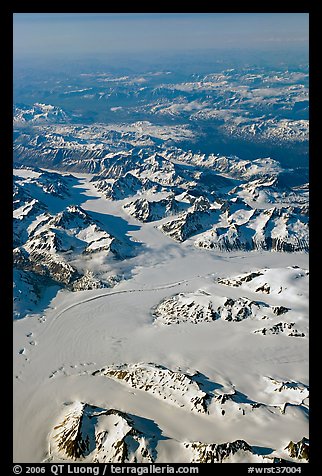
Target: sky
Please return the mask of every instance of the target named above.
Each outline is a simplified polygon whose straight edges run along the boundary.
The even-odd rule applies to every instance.
[[[15,59],[27,57],[78,56],[93,54],[134,54],[194,51],[209,49],[232,49],[236,48],[249,49],[260,49],[299,48],[308,46],[309,26],[309,13],[13,13],[13,50]]]

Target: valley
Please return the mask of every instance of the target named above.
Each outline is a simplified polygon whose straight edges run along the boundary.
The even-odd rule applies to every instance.
[[[13,236],[14,458],[16,462],[139,463],[301,463],[309,461],[309,389],[308,372],[309,324],[309,201],[308,153],[308,73],[305,64],[295,70],[259,67],[227,68],[202,74],[163,70],[117,72],[88,71],[32,77],[27,73],[18,77],[15,87],[13,161]]]

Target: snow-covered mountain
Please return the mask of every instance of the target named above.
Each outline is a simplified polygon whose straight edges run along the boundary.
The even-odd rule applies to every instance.
[[[239,322],[245,319],[250,318],[267,319],[267,313],[272,314],[273,312],[268,305],[250,300],[244,297],[236,299],[229,298],[222,296],[214,296],[204,291],[200,290],[199,292],[186,294],[181,293],[170,298],[167,298],[158,305],[154,312],[156,318],[156,322],[168,325],[189,322],[196,324],[203,322],[209,322],[221,319],[232,322]]]
[[[163,366],[150,363],[111,365],[91,373],[96,378],[111,379],[135,390],[142,399],[144,394],[149,394],[158,399],[189,413],[195,412],[212,421],[219,419],[236,422],[254,414],[274,418],[278,415],[285,415],[287,407],[292,405],[301,409],[306,407],[309,394],[307,387],[297,382],[282,382],[267,376],[262,378],[264,396],[269,394],[270,404],[256,402],[248,398],[233,386],[224,387],[217,383],[211,384],[206,377],[198,372],[183,373],[180,369],[173,371]],[[60,414],[49,435],[49,449],[46,462],[68,461],[89,462],[127,462],[138,463],[158,461],[159,444],[162,439],[162,428],[158,429],[153,422],[139,416],[127,413],[118,409],[109,409],[78,401],[65,403],[65,410]],[[248,443],[244,440],[238,440],[222,443],[207,443],[181,439],[179,451],[183,462],[219,463],[226,462],[248,462],[271,463],[308,460],[309,439],[303,438],[295,444],[292,440],[284,447],[276,447],[263,453],[259,447]],[[205,385],[209,390],[201,391]]]
[[[112,286],[119,278],[113,274],[108,273],[108,258],[121,260],[133,255],[133,250],[129,247],[128,243],[122,242],[103,229],[101,224],[92,218],[87,212],[77,205],[68,205],[65,209],[63,204],[65,200],[69,201],[69,185],[71,177],[49,172],[39,171],[32,171],[32,177],[27,179],[20,176],[14,177],[14,197],[13,230],[14,238],[13,263],[17,273],[16,276],[14,296],[16,317],[23,317],[30,307],[23,308],[24,300],[32,304],[37,303],[43,294],[42,290],[52,286],[66,287],[72,291],[95,289]],[[46,204],[30,195],[42,196],[48,195],[49,208],[53,196],[61,203],[62,211],[55,213],[51,212]],[[93,256],[98,260],[97,264],[92,263]]]
[[[66,404],[66,408],[58,423],[54,427],[50,435],[50,449],[46,462],[67,461],[93,463],[150,463],[155,462],[158,456],[156,446],[158,442],[142,419],[135,415],[131,415],[116,409],[107,409],[77,401]],[[254,462],[259,463],[298,462],[309,461],[309,440],[305,437],[296,443],[290,441],[284,449],[287,459],[283,459],[276,456],[281,450],[273,452],[269,455],[263,456],[258,448],[250,446],[246,441],[240,440],[224,443],[203,443],[199,441],[191,442],[183,441],[181,444],[185,462],[192,463],[234,463],[238,462],[249,463]]]
[[[253,331],[255,334],[270,335],[284,334],[291,337],[305,337],[306,333],[301,330],[299,330],[297,326],[301,327],[301,319],[296,319],[300,322],[297,324],[291,320],[294,315],[292,308],[288,308],[282,305],[270,305],[262,300],[260,301],[251,300],[245,297],[240,297],[236,299],[221,295],[217,291],[216,294],[201,289],[193,293],[182,293],[166,298],[157,305],[153,311],[156,324],[167,325],[191,323],[193,324],[212,323],[220,319],[226,321],[233,323],[241,322],[247,319],[254,320],[259,323],[265,319],[266,326]],[[252,288],[243,287],[244,290],[248,289],[254,292],[258,292],[260,288],[268,292],[268,284],[265,283],[266,287],[261,286],[257,289]],[[237,282],[227,280],[219,279],[218,282],[224,284]],[[252,273],[245,278],[253,275],[257,277],[259,273]],[[278,322],[278,318],[283,320]],[[229,284],[235,286],[237,284]]]
[[[196,463],[268,463],[280,463],[301,462],[308,461],[309,456],[309,441],[307,438],[303,438],[302,440],[296,443],[290,442],[284,450],[287,450],[289,454],[294,460],[285,459],[272,455],[264,456],[256,452],[256,449],[252,447],[244,440],[237,440],[232,442],[216,444],[217,443],[209,444],[200,442],[184,443],[185,448],[188,450],[192,458],[189,462]]]
[[[297,204],[308,204],[308,192],[305,188],[289,187],[283,184],[279,178],[275,176],[268,178],[266,177],[248,181],[232,189],[229,193],[232,195],[236,195],[249,202],[254,202],[266,204],[270,203]]]
[[[130,215],[134,217],[142,222],[146,222],[157,221],[166,217],[169,216],[178,214],[181,211],[187,208],[187,204],[183,202],[176,199],[173,193],[162,199],[151,201],[145,198],[139,198],[131,202],[126,203],[123,207],[126,212]]]
[[[273,295],[279,299],[299,300],[303,295],[308,299],[309,271],[296,265],[283,268],[267,268],[259,269],[236,276],[222,278],[218,278],[218,282],[226,286],[239,287],[244,290],[249,290],[256,293]]]
[[[119,169],[121,157],[115,158],[115,168],[89,175],[20,167],[15,170],[14,183],[15,277],[14,304],[16,321],[22,330],[17,342],[17,384],[24,384],[37,361],[39,378],[49,380],[59,393],[62,384],[67,386],[60,399],[60,408],[50,403],[51,415],[46,431],[49,438],[38,442],[46,447],[37,459],[53,462],[178,462],[248,462],[275,463],[283,461],[306,461],[306,432],[309,394],[307,380],[297,362],[293,372],[275,371],[278,359],[298,360],[308,342],[307,307],[308,273],[303,265],[306,259],[305,253],[249,251],[237,250],[243,260],[231,259],[232,254],[195,246],[194,242],[218,225],[246,227],[264,217],[276,220],[286,213],[286,207],[260,208],[234,193],[228,193],[237,183],[222,183],[216,192],[206,187],[203,194],[197,191],[200,165],[185,174],[183,161],[178,169],[158,158],[153,178],[157,180],[163,165],[181,179],[180,186],[170,187],[171,177],[157,183],[158,190],[142,188],[143,181],[151,181],[148,167],[141,171],[140,160],[134,167],[129,153],[125,158],[127,171]],[[100,180],[114,186],[114,199],[107,198],[97,186]],[[264,442],[261,428],[264,423],[274,433],[274,441]],[[41,355],[41,342],[45,342],[51,358],[35,360],[33,356]],[[247,370],[244,384],[240,372],[235,372],[240,359]],[[173,222],[173,237],[163,232]],[[296,346],[296,356],[284,342],[291,342]],[[77,396],[70,386],[84,389]],[[295,206],[292,213],[305,218]],[[31,316],[37,316],[36,324],[30,325]],[[157,277],[164,266],[162,281]],[[135,189],[133,180],[142,185]],[[210,350],[215,358],[208,360]],[[62,342],[58,351],[55,342]],[[84,356],[80,361],[78,348]]]
[[[50,440],[50,455],[47,459],[47,463],[57,456],[65,461],[83,461],[95,463],[148,463],[154,461],[154,443],[152,434],[150,437],[138,430],[132,418],[125,413],[114,409],[105,409],[77,401],[68,405],[66,411],[61,420],[54,428]]]
[[[196,246],[209,249],[216,249],[229,251],[239,249],[247,250],[258,249],[280,251],[307,251],[309,246],[308,223],[308,197],[307,188],[285,186],[285,180],[280,180],[284,173],[273,159],[259,159],[253,162],[240,161],[236,158],[210,157],[163,152],[157,153],[135,149],[104,154],[104,146],[93,148],[83,145],[87,151],[87,155],[76,162],[65,157],[64,151],[58,163],[64,168],[91,171],[98,171],[92,179],[94,186],[107,198],[113,200],[122,200],[140,195],[131,202],[127,201],[124,205],[124,209],[133,216],[142,221],[156,221],[171,215],[179,215],[160,226],[161,231],[178,241],[184,241],[197,233]],[[152,195],[162,191],[173,194],[175,199],[167,203],[161,199],[150,199]],[[187,209],[187,200],[180,195],[185,191],[193,196],[194,203]],[[267,208],[271,202],[275,207]],[[195,164],[193,168],[186,162]]]
[[[71,118],[64,110],[56,106],[40,103],[36,103],[32,106],[28,106],[23,104],[18,104],[14,106],[13,115],[14,125],[29,123],[62,123],[69,122]]]
[[[211,204],[202,209],[196,203],[191,209],[172,220],[162,224],[160,228],[165,234],[178,241],[184,241],[191,236],[198,234],[195,246],[211,250],[216,249],[226,251],[259,249],[277,251],[308,251],[309,245],[308,218],[302,207],[274,207],[266,209],[260,209],[252,208],[244,202],[233,199],[219,208],[212,209]]]
[[[288,207],[278,208],[274,208],[263,210],[254,210],[250,218],[241,224],[231,221],[226,224],[217,224],[209,231],[199,237],[195,243],[198,247],[229,251],[238,249],[245,250],[261,249],[266,250],[295,252],[298,251],[308,251],[309,245],[308,221],[306,216],[303,217],[301,213],[302,209]]]
[[[308,372],[309,319],[308,314],[309,189],[307,161],[308,117],[308,70],[303,66],[298,72],[257,67],[203,73],[164,71],[120,74],[98,71],[69,72],[68,78],[58,71],[44,82],[42,73],[35,79],[33,90],[18,77],[14,94],[21,103],[14,106],[13,249],[14,262],[14,462],[89,463],[273,463],[308,462],[309,379]]]
[[[113,182],[105,179],[94,180],[95,187],[100,191],[103,192],[105,197],[112,200],[120,200],[134,195],[140,191],[144,191],[151,190],[156,192],[162,190],[162,185],[155,183],[148,179],[140,179],[128,172],[123,176],[117,179]]]
[[[129,364],[111,366],[94,372],[93,375],[101,375],[110,378],[120,380],[135,389],[139,389],[147,392],[153,394],[156,398],[165,400],[169,403],[192,411],[204,413],[207,412],[207,402],[209,395],[200,389],[198,383],[189,376],[177,371],[173,371],[162,366],[150,363]]]
[[[104,252],[104,254],[112,253],[117,257],[124,257],[125,252],[124,245],[105,231],[101,229],[97,223],[83,210],[77,206],[68,206],[66,209],[53,216],[47,213],[40,216],[36,222],[32,222],[28,228],[28,238],[24,244],[20,247],[15,249],[14,253],[17,258],[17,262],[20,266],[24,265],[38,270],[40,274],[48,274],[56,280],[65,284],[71,284],[78,275],[77,269],[67,262],[75,260],[75,255],[79,254],[86,256],[95,253]]]

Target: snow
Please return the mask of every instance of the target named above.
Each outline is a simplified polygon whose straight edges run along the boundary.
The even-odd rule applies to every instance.
[[[34,199],[29,202],[23,205],[17,209],[13,211],[13,218],[15,218],[21,220],[26,216],[28,216],[31,211],[32,211],[34,206],[37,202],[37,201],[38,200]]]
[[[14,108],[14,124],[22,124],[32,122],[32,123],[45,122],[63,122],[68,121],[69,117],[61,108],[48,104],[39,103],[35,103],[32,107],[27,106],[17,107]]]
[[[303,300],[306,303],[309,297],[308,293],[309,285],[309,273],[307,269],[306,270],[296,265],[283,268],[279,267],[258,269],[258,268],[252,271],[258,275],[246,280],[243,278],[247,277],[248,273],[238,276],[224,278],[219,280],[222,284],[233,286],[239,286],[244,290],[249,290],[260,294],[264,292],[273,295],[275,300],[293,302],[295,301],[299,303]]]
[[[309,330],[308,307],[309,213],[305,163],[303,179],[299,169],[282,169],[283,162],[299,164],[301,150],[305,161],[309,134],[308,105],[309,92],[307,67],[302,65],[291,73],[283,66],[277,70],[262,67],[218,70],[214,73],[162,72],[82,73],[79,82],[75,76],[48,83],[37,77],[34,98],[42,84],[65,109],[41,102],[14,105],[14,152],[17,162],[14,179],[14,363],[14,459],[16,463],[67,462],[185,463],[202,462],[244,462],[277,463],[276,458],[299,461],[307,458],[309,401],[308,360]],[[232,139],[234,148],[241,144],[240,157],[190,151],[213,146],[226,151]],[[106,113],[113,122],[80,124],[82,118],[90,121],[96,100],[102,122]],[[68,112],[76,103],[72,96],[82,102],[79,113]],[[262,145],[264,157],[248,160]],[[285,157],[280,157],[281,146],[285,146]],[[58,170],[72,171],[70,176]]]
[[[125,133],[130,131],[139,135],[150,135],[154,138],[159,138],[163,140],[171,139],[178,142],[184,140],[193,139],[194,135],[193,131],[187,125],[177,126],[159,126],[152,123],[148,121],[138,121],[132,124],[115,124],[105,125],[105,128]]]
[[[308,327],[308,283],[307,279],[308,255],[303,253],[237,252],[228,253],[199,249],[194,246],[194,237],[180,244],[160,232],[153,223],[140,223],[122,208],[125,201],[107,201],[89,180],[89,175],[77,174],[78,183],[72,186],[70,203],[75,202],[93,217],[99,216],[102,229],[123,240],[128,240],[140,247],[140,253],[125,261],[112,263],[116,270],[130,277],[110,289],[96,289],[71,293],[63,289],[41,309],[37,308],[34,313],[14,322],[14,462],[43,462],[51,456],[53,462],[61,461],[61,455],[50,453],[51,431],[62,419],[62,410],[67,402],[85,402],[103,409],[114,409],[143,419],[157,437],[156,462],[190,462],[193,455],[182,444],[187,441],[217,444],[243,439],[250,445],[282,451],[291,440],[298,441],[308,434],[308,418],[305,410],[308,380],[308,339],[278,335],[262,336],[253,332],[269,322],[248,319],[235,323],[219,319],[214,322],[184,323],[177,325],[154,325],[153,309],[163,300],[180,293],[195,293],[199,290],[212,295],[238,299],[242,297],[264,302],[270,306],[282,305],[292,310],[275,318],[275,323],[287,318],[287,323],[297,316],[297,326]],[[93,373],[104,368],[123,365],[135,366],[152,362],[152,369],[159,365],[191,377],[198,371],[204,387],[199,383],[191,386],[200,388],[200,392],[227,393],[236,389],[244,399],[269,405],[287,405],[283,414],[278,407],[270,412],[263,407],[243,413],[236,406],[236,402],[221,404],[221,408],[230,408],[224,416],[217,410],[208,415],[169,403],[152,393]],[[233,286],[218,282],[218,278],[233,278],[258,270],[264,273],[240,286]],[[90,226],[83,232],[85,241],[103,236]],[[57,207],[60,199],[50,196],[47,203]],[[270,294],[256,290],[266,283],[270,286]],[[286,387],[280,392],[274,390],[282,385]],[[179,400],[179,390],[174,397]]]
[[[93,251],[105,247],[109,247],[112,241],[112,239],[105,231],[101,230],[94,224],[92,224],[78,232],[75,236],[81,240],[90,244],[86,249],[89,251]]]
[[[201,412],[203,413],[207,411],[205,400],[207,396],[205,392],[201,391],[197,383],[192,380],[189,376],[185,375],[180,372],[171,370],[151,363],[140,363],[136,364],[110,366],[94,373],[95,376],[102,375],[111,378],[120,380],[125,382],[133,388],[145,391],[154,395],[158,398],[166,401],[167,403],[176,405],[180,408],[186,408],[191,411]]]
[[[114,409],[104,409],[77,401],[68,405],[62,421],[54,427],[50,440],[50,455],[45,462],[49,462],[58,458],[64,461],[77,460],[100,463],[107,462],[152,462],[153,444],[149,438],[145,438],[140,431],[136,429],[134,421],[125,414]]]

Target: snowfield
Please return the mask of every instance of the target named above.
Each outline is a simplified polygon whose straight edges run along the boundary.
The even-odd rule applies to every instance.
[[[180,216],[186,218],[188,206],[202,217],[209,212],[198,209],[207,202],[192,205],[177,193],[178,203],[168,193],[159,195],[149,189],[113,200],[107,199],[92,180],[94,175],[85,173],[59,174],[54,183],[62,183],[56,193],[49,193],[34,182],[41,176],[24,169],[15,169],[19,187],[15,217],[19,230],[25,230],[25,235],[18,232],[16,257],[18,265],[15,293],[16,315],[14,322],[14,461],[27,463],[79,461],[96,462],[250,462],[307,461],[309,394],[308,369],[308,254],[302,251],[289,252],[233,249],[229,252],[195,246],[196,236],[188,232],[181,243],[164,233],[171,214],[176,232]],[[57,269],[52,260],[77,275],[67,283],[57,281]],[[29,254],[36,239],[35,249],[44,246],[40,261],[29,259],[28,266],[22,248]],[[249,219],[247,210],[237,213],[233,207],[229,213],[238,224]],[[163,201],[152,209],[156,196]],[[147,207],[144,216],[140,211],[140,203]],[[50,270],[41,273],[40,264]],[[67,180],[69,197],[63,185]],[[136,131],[145,124],[136,123]],[[276,325],[279,332],[270,331]]]

